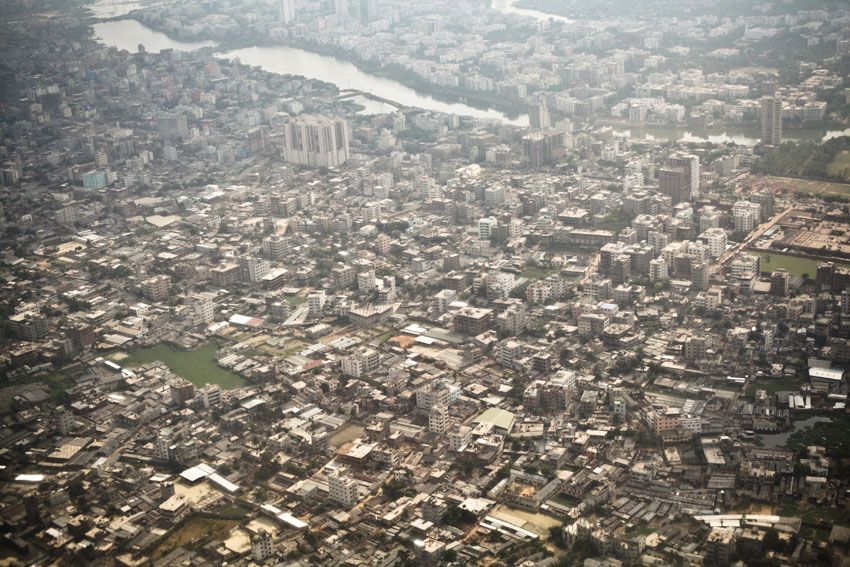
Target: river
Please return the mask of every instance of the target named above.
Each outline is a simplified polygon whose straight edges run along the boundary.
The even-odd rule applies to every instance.
[[[493,109],[484,110],[460,103],[444,102],[426,94],[421,94],[397,81],[367,73],[352,63],[327,56],[287,46],[263,47],[256,46],[226,52],[221,56],[232,59],[238,58],[245,65],[257,66],[270,72],[303,76],[335,84],[339,89],[352,89],[370,93],[404,106],[415,107],[446,113],[498,120],[517,125],[525,125],[529,122],[526,114],[513,120],[503,113]]]
[[[573,20],[565,17],[546,13],[536,10],[523,8],[515,6],[517,0],[492,0],[491,7],[505,14],[527,17],[542,21],[547,21],[552,20],[567,23],[573,23]]]
[[[163,33],[151,29],[136,20],[128,19],[124,20],[115,20],[95,23],[93,27],[95,35],[103,44],[136,53],[139,44],[143,45],[148,52],[157,53],[165,49],[171,49],[183,51],[191,51],[205,47],[212,47],[217,44],[212,41],[200,41],[190,42],[176,40]]]
[[[697,128],[685,126],[635,126],[612,126],[613,133],[619,135],[628,135],[633,138],[652,140],[662,140],[677,141],[687,143],[702,143],[709,142],[718,144],[731,143],[746,146],[755,146],[759,141],[759,128],[755,126],[748,127],[732,126],[720,126],[712,128]],[[841,136],[850,136],[850,129],[822,127],[783,128],[783,140],[793,140],[824,141]]]
[[[414,107],[451,114],[496,120],[523,127],[529,123],[526,113],[514,118],[494,109],[482,109],[461,103],[445,102],[427,94],[422,94],[397,81],[363,71],[351,62],[297,48],[285,46],[261,47],[254,46],[225,52],[219,56],[226,58],[237,58],[244,64],[256,66],[273,73],[296,75],[332,83],[342,90],[348,89],[369,93],[402,106]],[[158,52],[164,49],[188,51],[217,45],[212,41],[188,42],[174,39],[163,33],[153,30],[134,20],[127,19],[95,23],[94,28],[95,34],[104,44],[135,52],[140,43],[150,52]],[[639,139],[691,142],[733,143],[753,147],[760,140],[757,127],[724,126],[704,129],[683,126],[653,127],[624,125],[611,127],[616,134],[626,134]],[[850,129],[810,128],[785,128],[783,138],[789,140],[826,140],[833,137],[850,134]],[[505,13],[529,16],[533,12],[540,19],[548,19],[548,14],[514,7],[515,0],[493,0],[492,7]],[[379,103],[373,100],[365,106],[364,114],[394,111],[392,105]],[[101,0],[95,5],[107,10],[109,6],[140,6],[138,2],[113,4],[110,0]]]
[[[450,114],[496,120],[523,127],[528,124],[528,114],[522,114],[514,118],[494,109],[481,109],[460,103],[445,102],[427,94],[421,94],[397,81],[365,72],[352,63],[329,56],[287,46],[261,47],[254,46],[221,53],[221,57],[231,59],[237,58],[244,64],[256,66],[273,73],[296,75],[331,83],[342,89],[351,89],[369,93],[404,106],[415,107]],[[95,34],[103,44],[135,52],[140,43],[150,52],[158,52],[164,49],[188,51],[216,45],[213,41],[188,42],[176,40],[163,33],[153,30],[134,20],[114,20],[96,23],[94,27]]]

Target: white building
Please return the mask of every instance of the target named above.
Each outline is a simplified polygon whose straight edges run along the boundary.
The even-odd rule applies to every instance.
[[[337,470],[330,475],[328,484],[330,500],[339,504],[346,508],[351,508],[358,500],[358,490],[356,481],[348,476],[345,471]]]
[[[377,368],[380,361],[380,357],[378,352],[369,348],[362,348],[349,355],[341,359],[341,369],[343,374],[357,378],[367,374]]]
[[[727,245],[727,236],[725,231],[720,228],[711,228],[702,233],[702,237],[706,242],[708,247],[709,253],[712,258],[718,258],[725,252]]]
[[[488,218],[483,218],[478,221],[478,235],[480,239],[485,240],[490,240],[492,233],[493,229],[497,226],[497,220],[493,217],[486,217]]]
[[[733,217],[734,227],[736,232],[751,232],[758,224],[760,217],[760,205],[747,201],[737,201],[733,207]]]
[[[308,310],[308,317],[315,318],[321,316],[326,302],[326,295],[323,289],[315,292],[308,294],[307,298]]]

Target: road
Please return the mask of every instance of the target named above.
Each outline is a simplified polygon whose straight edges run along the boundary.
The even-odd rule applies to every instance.
[[[741,242],[732,247],[719,257],[717,261],[712,267],[712,271],[717,271],[727,262],[754,242],[763,236],[763,234],[778,223],[788,214],[793,211],[793,207],[789,207],[777,214],[768,221],[758,227]]]

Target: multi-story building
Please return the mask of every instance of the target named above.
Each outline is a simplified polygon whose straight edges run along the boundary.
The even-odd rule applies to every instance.
[[[256,283],[266,276],[269,272],[271,267],[267,260],[253,256],[239,258],[240,273],[242,281],[250,283]]]
[[[275,549],[271,535],[266,530],[261,528],[252,536],[251,541],[252,556],[254,560],[261,563],[275,554]]]
[[[448,437],[450,451],[460,451],[472,441],[472,428],[464,425],[458,425],[450,431]]]
[[[342,470],[337,470],[330,474],[328,481],[329,497],[331,501],[339,504],[346,508],[351,508],[359,499],[358,487],[356,481],[348,475],[346,471]]]
[[[161,274],[159,275],[153,276],[143,281],[141,285],[142,294],[147,299],[151,301],[158,302],[164,301],[168,297],[171,283],[170,277]]]
[[[459,333],[471,336],[476,336],[486,331],[492,326],[493,312],[491,309],[481,308],[465,307],[454,314],[453,320],[454,330]]]
[[[734,228],[736,232],[751,232],[758,225],[760,218],[760,211],[761,207],[759,204],[741,200],[736,202],[733,206],[733,218]]]
[[[483,218],[478,221],[478,238],[482,240],[490,240],[496,227],[498,223],[496,219],[492,217],[486,217],[488,218]]]
[[[706,242],[711,258],[718,258],[725,252],[727,244],[727,236],[725,231],[720,228],[710,228],[701,234],[699,238]]]
[[[168,114],[157,117],[157,129],[160,138],[164,140],[182,140],[188,138],[190,134],[187,118],[181,114]]]
[[[347,356],[340,358],[341,370],[343,374],[357,378],[367,374],[375,370],[378,366],[380,362],[380,357],[378,352],[373,349],[364,347],[359,349]]]
[[[308,316],[312,318],[316,318],[322,315],[327,298],[326,294],[322,289],[311,293],[307,295],[308,312]]]
[[[449,421],[449,414],[447,406],[438,404],[431,407],[429,414],[429,430],[439,434],[445,433],[448,427]]]
[[[789,275],[787,271],[783,269],[775,270],[771,275],[771,279],[770,294],[775,296],[784,297],[788,295],[789,287]]]
[[[332,269],[331,273],[333,289],[342,290],[351,287],[357,279],[357,275],[356,271],[353,267],[344,265],[338,265]]]
[[[365,293],[371,293],[377,289],[377,282],[375,272],[374,270],[367,270],[357,274],[357,283],[358,291]]]
[[[416,391],[416,404],[418,408],[430,411],[430,409],[436,405],[449,406],[457,401],[460,395],[460,388],[455,384],[448,383],[442,380],[437,380],[425,385]]]

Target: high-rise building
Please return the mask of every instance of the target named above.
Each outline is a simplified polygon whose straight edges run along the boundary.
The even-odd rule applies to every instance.
[[[532,107],[529,113],[529,124],[532,129],[549,129],[551,126],[550,116],[547,108],[545,104],[539,104]]]
[[[700,165],[698,156],[681,154],[666,158],[663,165],[659,170],[659,188],[662,193],[671,197],[673,205],[690,200],[699,195],[700,187]]]
[[[359,0],[359,12],[362,23],[366,24],[378,18],[379,7],[378,0]]]
[[[347,18],[350,14],[349,8],[349,4],[348,0],[333,0],[334,14],[339,17],[343,18]]]
[[[765,96],[761,98],[761,140],[764,145],[777,146],[781,143],[782,133],[782,99],[777,95]]]
[[[295,15],[294,0],[278,0],[278,7],[279,21],[284,24],[291,24],[295,19]]]
[[[345,120],[328,118],[317,116],[302,116],[285,123],[283,133],[283,158],[288,162],[303,165],[322,167],[337,167],[345,163],[350,157],[348,124]]]
[[[189,128],[187,118],[179,114],[168,114],[157,117],[157,127],[159,138],[166,140],[181,140],[189,137]]]

